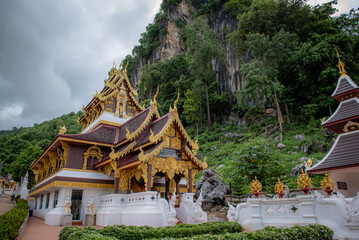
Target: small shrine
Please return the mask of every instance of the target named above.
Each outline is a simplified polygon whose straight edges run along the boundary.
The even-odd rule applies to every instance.
[[[177,105],[180,96],[178,91],[178,96],[168,114],[160,116],[157,107],[158,88],[149,108],[145,108],[139,104],[136,97],[138,93],[132,88],[127,76],[126,67],[121,72],[121,64],[118,69],[113,66],[101,92],[96,92],[89,104],[83,107],[84,116],[78,120],[83,126],[82,134],[66,134],[66,125],[61,128],[58,135],[43,153],[30,165],[37,183],[35,187],[30,190],[29,195],[35,197],[33,215],[45,219],[45,223],[51,225],[59,225],[64,224],[64,214],[72,214],[72,224],[84,224],[87,218],[95,219],[90,214],[96,214],[96,225],[111,225],[115,224],[160,226],[173,225],[178,221],[178,216],[188,217],[190,213],[190,207],[181,206],[181,198],[190,199],[193,205],[193,185],[196,174],[207,167],[206,161],[199,160],[197,156],[198,144],[189,137],[180,120]],[[174,209],[168,202],[175,201]],[[91,210],[85,207],[91,205]]]
[[[324,127],[338,134],[337,139],[328,153],[321,161],[307,170],[308,173],[324,175],[326,173],[334,181],[335,189],[346,197],[351,197],[356,196],[359,191],[359,149],[358,145],[359,141],[359,100],[358,96],[359,90],[358,86],[347,74],[344,63],[340,59],[338,54],[339,63],[338,65],[341,75],[339,79],[335,90],[332,95],[333,98],[340,102],[338,107],[331,117],[322,123]]]

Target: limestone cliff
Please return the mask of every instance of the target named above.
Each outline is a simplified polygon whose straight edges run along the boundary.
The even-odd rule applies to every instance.
[[[187,24],[192,22],[198,12],[200,6],[194,6],[189,0],[183,0],[178,4],[171,5],[168,9],[163,12],[164,16],[161,22],[162,26],[166,31],[160,38],[160,44],[152,53],[149,59],[139,58],[137,59],[132,76],[132,82],[135,87],[138,87],[141,75],[141,68],[146,65],[155,63],[159,61],[164,61],[172,58],[185,51],[180,36],[180,28],[178,25],[178,21]],[[210,26],[218,37],[223,49],[227,56],[226,63],[213,62],[213,68],[218,72],[217,77],[222,92],[234,92],[240,89],[243,84],[242,79],[238,71],[240,67],[239,59],[234,50],[232,45],[228,43],[226,36],[237,28],[237,21],[235,17],[230,16],[224,8],[223,9],[223,4],[214,12],[207,15],[207,18]]]

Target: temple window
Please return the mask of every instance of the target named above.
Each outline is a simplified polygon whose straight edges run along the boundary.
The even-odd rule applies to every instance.
[[[57,189],[54,193],[54,194],[53,208],[55,208],[58,202],[58,198],[59,192]]]
[[[40,200],[40,204],[39,209],[42,209],[43,201],[44,196],[42,195],[41,194]]]
[[[45,208],[46,210],[49,206],[50,193],[47,193],[46,196]]]

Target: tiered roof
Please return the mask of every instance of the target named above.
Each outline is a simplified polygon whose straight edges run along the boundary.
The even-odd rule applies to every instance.
[[[359,166],[359,101],[358,96],[359,88],[355,82],[347,75],[344,68],[344,64],[340,59],[338,54],[339,62],[338,66],[340,70],[341,76],[338,81],[336,88],[332,96],[334,98],[340,102],[339,106],[332,116],[321,124],[326,128],[339,134],[334,144],[328,154],[317,164],[308,170],[308,173],[322,173],[331,170]]]

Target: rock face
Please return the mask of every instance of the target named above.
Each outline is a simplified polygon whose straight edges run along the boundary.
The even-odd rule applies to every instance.
[[[218,174],[215,170],[208,169],[203,171],[201,179],[199,180],[195,183],[196,191],[196,196],[199,196],[200,192],[201,192],[204,199],[203,204],[206,207],[212,207],[218,205],[224,206],[228,204],[225,201],[225,194],[227,194],[228,190],[227,186],[219,179]]]
[[[165,17],[162,23],[163,27],[166,29],[166,33],[160,37],[160,44],[152,53],[149,59],[139,58],[137,60],[135,68],[132,74],[132,83],[137,89],[139,85],[141,76],[141,68],[146,65],[150,65],[160,61],[168,60],[184,52],[185,50],[180,35],[180,29],[175,22],[179,21],[189,25],[194,20],[195,16],[199,9],[199,6],[195,6],[188,0],[183,0],[177,5],[172,5],[168,10],[164,12]],[[235,92],[243,87],[243,80],[239,73],[240,64],[238,55],[236,56],[233,45],[229,44],[226,38],[227,35],[237,29],[237,21],[235,17],[230,16],[221,4],[221,6],[216,13],[212,13],[207,17],[209,25],[217,36],[227,56],[226,63],[213,62],[213,68],[217,73],[217,80],[218,80],[221,92]]]

